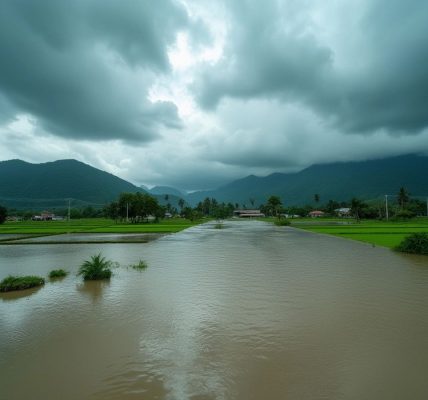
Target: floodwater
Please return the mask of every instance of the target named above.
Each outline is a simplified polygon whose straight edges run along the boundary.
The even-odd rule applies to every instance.
[[[254,221],[225,222],[225,229],[214,229],[214,224],[205,224],[149,243],[133,244],[4,245],[0,247],[0,280],[9,274],[35,274],[46,276],[51,269],[62,267],[72,272],[69,276],[29,292],[0,295],[0,399],[145,399],[244,399],[284,399],[427,400],[428,393],[428,257],[396,254],[386,249]],[[80,262],[99,252],[120,264],[110,282],[82,282],[76,274]],[[142,272],[125,267],[143,258],[150,266]]]

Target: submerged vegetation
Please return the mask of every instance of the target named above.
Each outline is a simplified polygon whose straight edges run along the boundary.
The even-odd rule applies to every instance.
[[[50,279],[58,278],[62,278],[66,276],[67,276],[68,272],[63,269],[58,269],[50,271],[49,276]]]
[[[428,255],[428,233],[424,232],[418,232],[420,233],[415,233],[405,238],[399,245],[395,247],[395,250],[398,251],[407,253],[420,254]]]
[[[42,278],[37,276],[24,276],[20,277],[14,276],[8,276],[0,282],[0,292],[7,292],[11,291],[22,290],[39,286],[43,285],[46,281]]]
[[[131,264],[130,267],[136,270],[143,270],[147,269],[148,265],[147,264],[144,260],[139,260],[139,262],[135,264]]]
[[[92,256],[90,260],[85,260],[79,269],[78,275],[82,275],[84,280],[97,280],[110,279],[112,275],[112,268],[116,266],[114,262],[110,260],[106,260],[100,253],[98,255]]]

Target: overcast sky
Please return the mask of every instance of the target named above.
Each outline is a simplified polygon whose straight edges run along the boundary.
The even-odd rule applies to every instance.
[[[346,160],[363,160],[410,153],[428,153],[428,2],[424,0],[405,1],[401,0],[132,0],[1,0],[0,8],[0,160],[17,158],[36,163],[68,158],[74,158],[115,174],[136,184],[176,186],[188,190],[210,188],[250,174],[265,175],[277,171],[296,171],[312,164]]]

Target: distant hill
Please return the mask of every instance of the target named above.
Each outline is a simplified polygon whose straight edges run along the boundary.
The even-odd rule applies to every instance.
[[[26,208],[32,206],[37,207],[52,207],[65,205],[65,199],[72,198],[74,206],[86,204],[101,205],[116,199],[121,192],[135,192],[143,190],[134,185],[111,174],[75,160],[61,160],[39,164],[33,164],[18,160],[0,161],[0,203],[10,207]]]
[[[158,195],[173,195],[179,197],[185,197],[184,193],[178,189],[172,187],[166,186],[156,186],[149,190],[150,195],[151,194]]]
[[[402,185],[414,196],[428,196],[428,157],[413,155],[359,162],[349,162],[314,165],[299,172],[289,174],[275,173],[265,177],[249,176],[232,182],[215,190],[195,192],[187,196],[177,189],[164,186],[155,187],[149,192],[163,204],[169,203],[177,208],[179,198],[183,198],[188,204],[195,205],[206,197],[212,197],[220,201],[236,203],[250,207],[253,199],[255,207],[265,202],[270,195],[279,195],[285,205],[295,205],[314,204],[314,193],[319,194],[321,204],[329,200],[346,201],[354,197],[367,200],[378,198],[386,194],[396,194]],[[62,160],[40,164],[33,164],[18,160],[0,161],[0,204],[18,208],[45,208],[64,207],[68,198],[73,199],[73,206],[78,207],[85,205],[101,205],[114,200],[123,192],[135,192],[144,190],[118,177],[75,160]],[[170,195],[165,201],[165,194]]]
[[[195,204],[207,197],[213,197],[220,201],[236,203],[251,206],[250,199],[254,199],[255,206],[264,203],[270,195],[279,195],[284,204],[293,205],[314,204],[314,193],[320,194],[320,202],[324,203],[331,199],[339,201],[346,201],[354,197],[365,199],[374,199],[387,194],[396,194],[401,186],[405,187],[413,196],[428,196],[428,157],[413,155],[407,155],[383,159],[358,162],[341,162],[311,166],[297,173],[284,174],[280,173],[275,173],[265,177],[259,177],[251,175],[228,184],[212,191],[205,191],[192,193],[186,198],[191,204]]]

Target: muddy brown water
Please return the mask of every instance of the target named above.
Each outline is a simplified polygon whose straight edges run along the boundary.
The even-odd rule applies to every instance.
[[[0,280],[9,274],[35,274],[46,276],[50,270],[61,267],[72,271],[70,275],[36,290],[0,296],[0,399],[250,399],[329,399],[424,400],[428,398],[428,258],[396,254],[388,250],[360,243],[252,221],[225,222],[225,229],[214,229],[214,223],[200,226],[148,243],[41,245],[0,246]],[[83,282],[76,275],[80,262],[99,252],[121,264],[110,282]],[[125,266],[142,258],[150,265],[146,271],[138,272]]]

